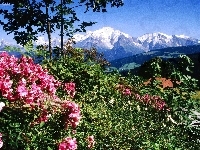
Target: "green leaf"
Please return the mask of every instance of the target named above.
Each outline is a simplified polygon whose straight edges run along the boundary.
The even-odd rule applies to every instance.
[[[54,150],[48,146],[47,149],[50,150]]]
[[[44,126],[45,122],[43,120],[40,124],[40,127]]]
[[[26,150],[30,150],[30,147],[27,147]]]

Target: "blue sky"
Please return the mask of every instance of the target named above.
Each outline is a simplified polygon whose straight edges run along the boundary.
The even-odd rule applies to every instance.
[[[200,0],[124,0],[124,6],[117,8],[111,8],[109,4],[107,7],[107,12],[105,13],[95,12],[95,13],[90,10],[90,12],[84,13],[85,7],[81,7],[76,9],[77,15],[81,21],[95,21],[99,23],[85,29],[92,31],[99,29],[103,27],[108,26],[126,33],[134,37],[140,36],[146,33],[160,32],[165,33],[170,35],[174,34],[179,35],[183,34],[189,36],[200,39]],[[7,35],[0,26],[0,39],[10,40],[14,37],[11,35]],[[54,34],[53,37],[58,37],[58,35]],[[0,5],[0,7],[6,7],[1,5]]]

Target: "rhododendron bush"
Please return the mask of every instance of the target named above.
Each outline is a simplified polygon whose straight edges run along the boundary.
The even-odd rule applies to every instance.
[[[29,57],[22,56],[20,59],[10,56],[6,52],[0,53],[0,125],[1,123],[0,132],[0,146],[4,149],[47,149],[53,149],[55,148],[65,150],[73,150],[77,149],[76,140],[74,139],[70,141],[71,137],[69,137],[71,132],[75,130],[81,119],[80,109],[79,105],[69,99],[74,97],[75,91],[75,83],[62,83],[56,80],[53,76],[48,74],[48,71],[37,64],[34,64],[33,60]],[[68,99],[63,99],[56,96],[56,92],[57,88],[62,88],[66,93]],[[64,138],[66,142],[62,142]],[[72,146],[72,141],[74,142]]]
[[[123,77],[118,72],[105,73],[103,68],[97,63],[92,62],[89,60],[85,60],[83,54],[77,52],[76,48],[68,47],[66,49],[66,56],[62,56],[52,61],[45,61],[42,65],[48,68],[48,71],[60,80],[73,81],[76,83],[77,88],[75,96],[73,93],[68,91],[74,86],[71,82],[64,85],[68,94],[72,93],[70,97],[74,97],[74,100],[80,104],[82,118],[81,122],[77,127],[76,133],[77,147],[79,149],[84,149],[91,148],[99,150],[100,149],[165,149],[190,149],[198,146],[197,139],[196,141],[197,134],[190,133],[195,129],[188,128],[189,120],[186,125],[182,118],[187,118],[187,115],[180,111],[180,106],[194,106],[190,100],[185,101],[183,94],[174,89],[163,89],[157,88],[156,84],[152,84],[148,86],[143,85],[144,81],[142,78],[133,76]],[[63,139],[61,147],[62,146],[68,145],[70,140],[73,146],[73,137],[69,140]],[[86,139],[87,143],[82,140]]]
[[[192,86],[188,86],[186,80],[183,85],[179,85],[175,88],[163,88],[153,81],[148,85],[142,84],[146,81],[138,76],[130,76],[122,77],[118,72],[105,73],[101,65],[88,59],[84,59],[83,54],[71,47],[68,46],[66,56],[61,56],[52,60],[46,60],[41,63],[42,66],[33,63],[32,58],[24,56],[18,59],[5,53],[0,55],[0,130],[0,148],[5,149],[14,150],[18,149],[65,150],[73,150],[78,149],[82,150],[93,149],[132,149],[136,150],[143,149],[199,149],[200,134],[198,126],[191,126],[191,121],[188,116],[193,117],[190,113],[190,109],[198,110],[200,107],[199,101],[195,101],[190,97],[186,97],[184,92],[187,88],[194,89]]]

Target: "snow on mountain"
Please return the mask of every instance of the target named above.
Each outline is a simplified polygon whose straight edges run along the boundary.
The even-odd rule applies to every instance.
[[[100,52],[104,52],[105,57],[110,60],[124,57],[129,55],[129,56],[147,51],[153,50],[156,49],[161,49],[169,47],[186,46],[199,44],[199,40],[183,35],[169,35],[159,32],[155,33],[151,33],[145,34],[137,38],[134,38],[125,33],[121,32],[110,27],[104,27],[104,28],[94,31],[95,32],[90,31],[85,34],[86,35],[77,34],[73,37],[76,39],[76,45],[74,46],[85,48],[90,48],[94,45]]]
[[[174,35],[179,38],[183,38],[187,39],[191,37],[188,36],[182,35]]]
[[[155,33],[145,34],[144,35],[137,38],[137,40],[141,42],[141,43],[146,41],[150,43],[152,41],[157,42],[161,42],[159,41],[163,39],[167,42],[169,42],[172,38],[173,37],[166,34],[158,32],[159,33]]]
[[[109,60],[120,58],[132,55],[139,53],[141,53],[145,51],[141,45],[135,39],[129,35],[118,30],[114,30],[113,28],[109,27],[104,27],[100,29],[92,32],[93,31],[87,31],[85,35],[79,34],[75,34],[74,37],[76,42],[75,47],[87,48],[96,47],[99,52],[103,52],[105,57]]]
[[[88,31],[84,34],[76,34],[74,35],[74,39],[76,43],[74,46],[76,47],[87,48],[95,47],[97,48],[99,52],[106,52],[106,51],[115,49],[115,50],[120,48],[120,49],[124,48],[124,51],[133,53],[134,54],[146,51],[148,51],[156,49],[160,49],[168,47],[186,46],[191,45],[199,44],[200,42],[198,39],[191,38],[187,36],[183,35],[168,35],[160,32],[154,33],[148,33],[136,38],[132,37],[129,35],[118,30],[116,30],[110,27],[104,27],[100,29],[95,31]],[[42,44],[46,44],[49,42],[43,38],[45,37],[39,37],[37,41],[33,44],[37,45]],[[53,47],[61,45],[60,44],[60,40],[59,38],[56,38],[52,39],[52,45]]]
[[[92,32],[93,31],[87,31],[85,35],[77,34],[74,35],[75,40],[78,46],[81,46],[81,43],[83,47],[87,47],[90,46],[86,44],[91,43],[94,45],[98,47],[102,47],[106,49],[112,49],[114,46],[114,42],[115,44],[118,40],[118,38],[120,35],[124,35],[127,38],[132,38],[129,35],[119,31],[120,30],[114,30],[113,28],[109,27],[104,27],[100,29]]]
[[[131,49],[130,47],[134,48],[132,52],[136,53],[134,49],[138,49],[145,51],[147,51],[155,49],[160,49],[168,47],[186,46],[190,45],[194,45],[199,43],[199,40],[191,38],[187,36],[183,35],[169,35],[159,32],[155,33],[151,33],[145,34],[137,38],[134,38],[127,34],[114,29],[110,27],[104,27],[100,29],[92,32],[93,31],[88,31],[85,35],[81,34],[75,34],[74,38],[75,38],[77,48],[78,47],[89,48],[93,46],[94,46],[101,51],[105,51],[109,50],[116,49],[116,43],[118,43],[118,47],[122,46],[123,48],[128,47],[129,51]],[[122,35],[124,36],[123,38],[124,42],[123,43],[121,39]],[[119,44],[119,40],[121,40],[121,44]],[[127,50],[126,48],[125,51]]]
[[[5,41],[7,40],[1,39],[0,42],[0,51],[5,51],[5,47],[8,46],[14,47],[12,49],[14,50],[16,48],[22,48],[22,46],[16,43],[10,42]]]
[[[37,39],[34,43],[34,45],[48,45],[48,40],[41,36],[42,37],[38,37],[38,41]],[[52,38],[51,43],[53,48],[54,47],[59,47],[61,43],[61,39],[59,38]],[[68,39],[64,39],[64,44],[67,40]]]
[[[138,42],[146,49],[151,50],[156,49],[160,49],[168,47],[186,46],[198,44],[198,39],[191,38],[187,36],[183,35],[169,35],[162,33],[159,32],[157,33],[146,34],[142,36],[137,38]]]
[[[196,39],[183,35],[169,35],[159,32],[155,33],[151,33],[145,34],[139,37],[135,38],[129,35],[118,30],[116,30],[110,27],[104,27],[100,29],[95,31],[89,31],[84,34],[75,34],[74,37],[75,43],[76,41],[75,47],[86,48],[90,49],[92,47],[96,47],[98,51],[99,52],[103,52],[105,57],[109,60],[111,60],[125,57],[152,50],[156,49],[160,49],[168,47],[187,46],[200,44],[200,40]],[[34,45],[47,44],[48,44],[48,40],[43,37],[38,37],[38,40],[34,42]],[[52,47],[59,46],[60,46],[60,38],[57,38],[53,37],[52,40]],[[0,42],[0,48],[4,47],[5,45],[9,45],[6,41],[2,40]],[[64,42],[68,41],[64,38]]]

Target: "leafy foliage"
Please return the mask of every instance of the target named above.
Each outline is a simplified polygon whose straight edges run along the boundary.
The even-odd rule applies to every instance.
[[[49,22],[51,23],[49,32],[52,32],[56,30],[54,29],[60,29],[61,27],[61,15],[65,15],[62,26],[63,25],[64,26],[65,34],[69,36],[73,33],[78,30],[80,31],[86,27],[86,26],[94,24],[92,22],[88,23],[84,22],[80,25],[81,29],[76,29],[74,30],[72,29],[74,22],[79,21],[79,20],[76,15],[76,13],[73,7],[68,7],[74,2],[70,1],[64,1],[63,5],[57,3],[56,1],[52,0],[48,1],[44,0],[40,1],[28,1],[30,0],[22,1],[13,1],[5,0],[0,2],[4,4],[4,3],[12,5],[12,10],[10,11],[5,9],[1,9],[0,12],[8,21],[5,22],[1,21],[1,25],[3,25],[4,30],[9,33],[14,33],[14,38],[19,44],[24,45],[28,42],[32,40],[37,40],[37,37],[38,33],[47,33],[49,28],[48,23]],[[50,12],[55,15],[50,15],[49,16]],[[46,7],[47,9],[48,10],[44,11]]]
[[[129,77],[122,77],[116,72],[109,74],[104,73],[104,69],[97,63],[93,63],[88,59],[84,59],[82,51],[75,49],[71,49],[66,57],[62,57],[54,62],[44,63],[44,66],[48,68],[51,73],[61,80],[72,81],[76,83],[78,88],[76,93],[75,100],[81,105],[83,117],[83,121],[77,129],[78,138],[80,142],[78,146],[81,149],[85,149],[86,143],[80,139],[88,135],[94,135],[95,141],[95,149],[164,149],[193,149],[198,147],[199,126],[191,126],[192,120],[188,118],[192,114],[190,110],[198,110],[197,106],[199,102],[195,102],[191,97],[192,94],[191,89],[194,93],[195,87],[195,79],[187,80],[180,80],[183,82],[175,88],[171,88],[161,89],[158,82],[145,86],[143,84],[144,80],[140,77],[129,75]],[[152,107],[140,102],[136,98],[136,94],[143,95],[148,94],[153,96],[157,95],[163,98],[169,107],[169,111],[159,111]],[[122,87],[131,89],[131,95],[124,96],[122,91],[118,89],[118,85],[123,85]],[[180,74],[183,78],[185,75]],[[163,68],[160,68],[161,72]],[[182,68],[187,68],[186,66]]]
[[[192,149],[198,149],[199,145],[199,135],[200,131],[198,125],[195,126],[194,120],[198,120],[198,116],[193,113],[193,111],[199,112],[199,101],[192,98],[195,88],[195,80],[185,73],[190,72],[181,72],[180,68],[184,69],[188,68],[191,69],[192,63],[187,57],[183,56],[176,65],[171,64],[172,69],[170,70],[169,75],[173,75],[172,73],[179,73],[180,78],[173,78],[174,81],[182,81],[173,88],[162,88],[157,80],[153,80],[147,85],[143,84],[145,80],[138,76],[134,76],[130,74],[126,77],[122,77],[118,72],[105,73],[105,60],[99,56],[95,49],[87,50],[70,47],[70,43],[63,48],[61,57],[55,51],[54,59],[50,60],[45,57],[45,51],[40,48],[42,59],[41,63],[43,67],[48,69],[49,73],[53,75],[58,80],[64,82],[74,82],[76,85],[76,92],[73,100],[80,105],[82,118],[80,123],[77,127],[75,136],[78,142],[78,149],[88,149],[88,143],[86,139],[89,135],[93,135],[94,149]],[[60,117],[55,115],[55,118],[36,128],[38,132],[34,132],[25,136],[34,137],[39,134],[42,129],[44,132],[41,136],[37,136],[32,142],[36,148],[41,142],[45,145],[51,140],[58,136],[62,136],[68,133],[58,132],[54,135],[48,134],[56,129],[60,128],[60,122],[54,123]],[[158,75],[162,77],[163,66],[157,68],[149,73],[147,69],[145,74],[151,74],[154,78]],[[166,105],[166,109],[157,109],[156,104],[161,104],[163,101]],[[56,94],[60,97],[66,97],[61,87]],[[37,61],[38,49],[30,50]],[[163,62],[155,59],[153,67],[161,64]],[[13,132],[13,139],[17,137],[18,133]],[[46,127],[51,124],[55,124],[50,128]],[[53,145],[48,148],[56,149]],[[40,147],[40,149],[45,149],[45,147]]]
[[[152,78],[149,84],[144,84],[145,79],[140,76],[134,76],[130,74],[124,78],[116,71],[107,74],[105,70],[108,64],[101,54],[97,53],[96,49],[85,50],[72,47],[70,42],[65,45],[64,48],[54,48],[53,55],[51,60],[46,46],[41,46],[34,48],[32,42],[24,42],[34,40],[36,35],[29,25],[26,32],[19,33],[18,27],[24,27],[27,22],[17,22],[18,17],[25,13],[29,14],[32,10],[32,20],[35,14],[40,17],[45,17],[40,20],[40,26],[36,29],[42,32],[47,29],[48,20],[53,19],[38,9],[46,6],[54,12],[56,8],[60,13],[63,6],[57,7],[53,0],[40,2],[32,1],[17,1],[3,0],[2,3],[14,4],[13,10],[19,14],[15,14],[16,20],[10,20],[12,26],[5,26],[6,30],[16,31],[16,38],[22,38],[22,42],[27,43],[25,47],[25,54],[34,58],[34,61],[41,64],[34,65],[33,61],[29,58],[23,57],[24,62],[23,67],[13,62],[16,58],[10,57],[12,61],[5,59],[9,63],[2,63],[0,71],[3,72],[1,77],[0,114],[0,120],[1,124],[0,133],[0,145],[3,141],[3,149],[57,149],[67,145],[73,149],[80,149],[82,150],[90,148],[97,149],[159,149],[198,149],[200,140],[200,129],[198,123],[193,123],[200,118],[196,115],[200,110],[200,101],[193,98],[196,88],[196,80],[190,76],[191,67],[193,66],[193,62],[186,56],[181,56],[176,64],[156,58],[144,64],[141,70],[143,77]],[[35,84],[40,86],[36,89],[43,89],[47,92],[53,90],[58,97],[47,97],[43,102],[45,107],[19,107],[25,103],[22,87],[30,89],[34,77],[36,81]],[[83,0],[79,2],[85,4],[88,12],[88,7],[92,7],[94,11],[105,11],[104,9],[108,3],[117,7],[122,5],[122,1]],[[156,77],[169,77],[173,83],[173,87],[162,88]],[[55,92],[52,81],[59,81],[66,84],[57,87]],[[12,18],[10,12],[1,10],[1,12]],[[27,21],[34,26],[37,21],[33,22],[28,17]],[[16,101],[10,102],[9,94],[14,97]],[[20,70],[23,69],[22,74],[11,74]],[[43,68],[49,75],[44,72],[43,75],[33,74],[43,72]],[[7,69],[6,75],[11,75],[11,81],[5,74],[4,69]],[[23,76],[26,76],[27,85],[25,87],[25,83]],[[49,119],[47,113],[51,112],[52,116]],[[79,126],[80,114],[81,109],[81,121]],[[19,90],[15,94],[11,91]],[[15,67],[6,67],[8,64]],[[39,96],[39,94],[35,94],[33,97]],[[74,98],[75,103],[70,100]],[[32,66],[27,66],[31,62]],[[32,120],[36,124],[31,124]],[[40,69],[36,68],[40,65]],[[66,1],[70,3],[73,1]]]
[[[90,6],[94,11],[98,11],[103,7],[102,11],[105,12],[107,3],[111,3],[112,7],[116,6],[118,7],[123,5],[123,0],[111,0],[107,1],[103,0],[103,1],[90,0],[89,2],[84,0],[80,0],[78,4],[71,0],[61,0],[59,4],[58,1],[52,0],[43,0],[39,1],[33,0],[22,0],[18,1],[2,0],[0,4],[8,4],[12,6],[11,10],[6,8],[0,9],[0,14],[4,16],[4,20],[1,20],[0,23],[3,27],[4,31],[9,32],[7,34],[14,33],[14,39],[20,44],[24,46],[27,42],[32,41],[37,41],[39,33],[47,34],[48,38],[48,44],[50,60],[52,58],[51,37],[51,33],[55,32],[55,30],[60,30],[61,42],[61,47],[63,50],[63,39],[64,35],[71,37],[76,32],[86,32],[85,27],[95,24],[95,22],[86,22],[84,21],[76,27],[74,27],[75,22],[79,22],[80,21],[77,16],[75,9],[76,8],[82,5],[79,4],[86,4],[86,13]]]

